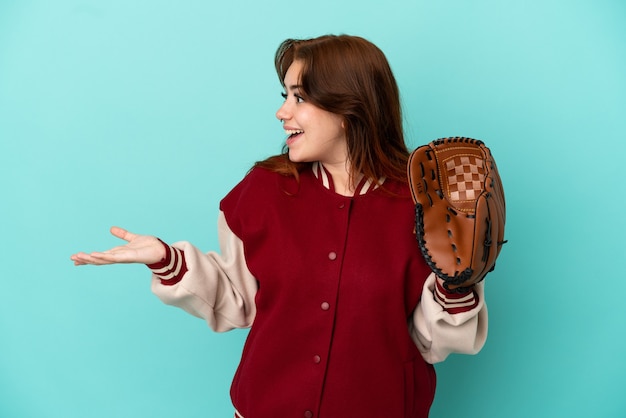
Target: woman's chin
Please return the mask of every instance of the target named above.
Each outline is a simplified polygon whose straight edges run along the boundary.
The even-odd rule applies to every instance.
[[[298,163],[305,162],[305,159],[297,152],[289,148],[288,157],[289,155],[289,160],[295,163]]]

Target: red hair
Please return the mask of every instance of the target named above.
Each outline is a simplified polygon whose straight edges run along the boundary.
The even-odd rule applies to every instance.
[[[290,65],[297,59],[303,63],[300,92],[306,100],[322,109],[343,116],[349,157],[353,175],[361,174],[376,183],[383,177],[406,182],[406,166],[409,152],[404,141],[401,109],[398,86],[385,55],[378,47],[363,38],[345,35],[326,35],[317,38],[302,40],[287,39],[278,47],[275,57],[275,66],[281,84]],[[295,176],[311,163],[295,163],[289,160],[286,147],[283,153],[255,164],[275,171]]]

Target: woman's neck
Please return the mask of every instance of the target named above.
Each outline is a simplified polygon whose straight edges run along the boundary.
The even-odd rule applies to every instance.
[[[334,187],[334,191],[338,194],[345,196],[354,196],[356,188],[362,177],[362,173],[355,177],[357,178],[352,178],[350,165],[346,161],[341,163],[321,163],[331,176]]]

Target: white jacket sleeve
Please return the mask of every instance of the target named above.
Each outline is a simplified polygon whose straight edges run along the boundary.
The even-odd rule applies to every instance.
[[[484,282],[475,285],[473,291],[467,295],[449,295],[437,282],[436,274],[432,273],[427,279],[424,285],[421,301],[416,307],[409,325],[412,338],[426,361],[432,364],[443,361],[451,353],[474,354],[479,352],[486,341],[488,324],[487,308],[484,298]]]
[[[164,303],[182,308],[189,313],[205,320],[214,331],[221,332],[237,328],[250,327],[256,314],[254,299],[258,286],[256,280],[247,268],[242,241],[231,231],[226,222],[224,215],[220,212],[218,219],[218,232],[220,247],[220,254],[214,252],[204,253],[186,241],[174,243],[170,248],[171,253],[169,265],[160,269],[153,268],[152,290]]]

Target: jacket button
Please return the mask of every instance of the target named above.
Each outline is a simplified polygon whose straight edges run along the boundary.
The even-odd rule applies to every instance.
[[[337,258],[337,254],[335,252],[331,252],[328,254],[328,258],[331,260],[335,260]]]
[[[313,417],[313,413],[311,411],[307,410],[306,412],[305,410],[304,417],[307,418],[311,418]]]
[[[330,306],[328,302],[323,302],[321,305],[321,309],[323,310],[327,310],[331,307]]]
[[[319,363],[321,362],[321,357],[319,355],[315,355],[313,358],[314,363],[318,364]]]

